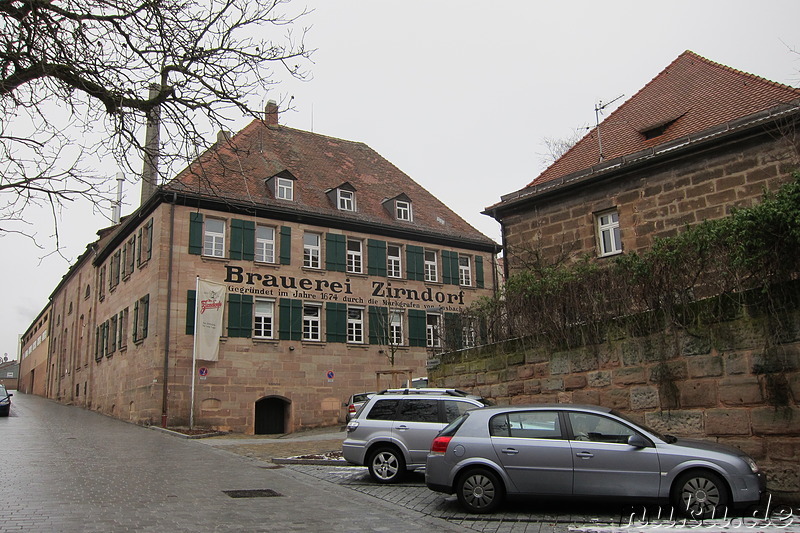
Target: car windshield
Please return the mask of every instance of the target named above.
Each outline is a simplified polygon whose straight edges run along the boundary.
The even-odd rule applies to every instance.
[[[352,398],[352,402],[355,403],[363,402],[367,400],[371,395],[371,393],[361,393],[359,394],[354,394]]]
[[[640,428],[644,430],[657,437],[663,441],[668,442],[674,442],[675,438],[669,435],[665,435],[647,426],[632,420],[630,418],[615,410],[611,410],[610,413],[622,419],[637,428]]]
[[[2,385],[0,385],[0,396],[7,396],[7,392],[4,386]]]

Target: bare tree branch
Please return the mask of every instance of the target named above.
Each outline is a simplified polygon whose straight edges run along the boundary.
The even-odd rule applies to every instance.
[[[289,14],[289,0],[73,0],[67,3],[47,0],[8,0],[0,2],[0,234],[25,232],[23,212],[31,206],[50,206],[55,224],[60,210],[72,200],[87,199],[97,206],[113,200],[113,189],[107,177],[86,165],[88,155],[105,154],[113,156],[121,169],[138,178],[144,151],[142,130],[158,105],[162,126],[162,175],[167,175],[208,146],[208,132],[222,128],[241,115],[260,117],[268,89],[279,82],[277,72],[305,80],[310,52],[304,45],[305,30],[293,32],[306,12],[304,8]],[[159,88],[154,94],[149,91],[153,83]]]

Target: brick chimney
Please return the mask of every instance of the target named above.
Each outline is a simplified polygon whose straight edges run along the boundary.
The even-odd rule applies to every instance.
[[[266,105],[265,114],[265,121],[268,126],[278,126],[278,108],[277,103],[273,100],[269,100]]]

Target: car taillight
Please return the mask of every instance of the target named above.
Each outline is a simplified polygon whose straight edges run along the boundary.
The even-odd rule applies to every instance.
[[[354,414],[356,411],[356,409],[354,404],[350,404],[348,408],[348,412],[351,414]]]
[[[434,439],[431,446],[430,452],[434,454],[444,454],[452,438],[451,436],[439,436]]]

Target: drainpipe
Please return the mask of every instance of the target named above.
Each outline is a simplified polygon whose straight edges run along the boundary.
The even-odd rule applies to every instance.
[[[167,288],[167,305],[165,322],[164,355],[162,394],[162,414],[161,427],[167,428],[168,410],[168,395],[169,389],[168,385],[169,367],[170,333],[171,302],[172,290],[173,260],[175,205],[177,198],[177,194],[173,192],[173,197],[170,206],[170,223],[169,246]]]

